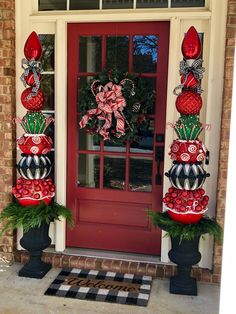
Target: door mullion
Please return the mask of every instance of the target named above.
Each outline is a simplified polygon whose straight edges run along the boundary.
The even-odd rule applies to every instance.
[[[106,66],[106,37],[104,34],[102,37],[102,68],[103,70]]]
[[[133,35],[130,35],[129,46],[129,61],[128,70],[130,74],[132,72],[133,58]]]

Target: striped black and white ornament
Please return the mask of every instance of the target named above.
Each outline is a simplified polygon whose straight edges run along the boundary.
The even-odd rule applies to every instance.
[[[23,178],[31,180],[36,179],[43,179],[47,177],[50,173],[52,168],[52,165],[50,160],[47,156],[43,155],[23,155],[22,153],[22,157],[17,166],[18,170],[20,174]]]
[[[185,190],[195,190],[201,188],[205,181],[206,177],[207,177],[211,176],[204,170],[200,164],[195,164],[181,163],[175,162],[171,169],[166,173],[165,174],[169,179],[172,186],[178,189]]]

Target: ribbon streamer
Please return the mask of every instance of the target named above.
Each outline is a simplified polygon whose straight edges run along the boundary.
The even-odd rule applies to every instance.
[[[29,74],[31,71],[33,74],[34,79],[35,83],[35,86],[33,86],[32,91],[27,97],[27,100],[31,99],[32,97],[37,95],[40,85],[40,81],[39,76],[42,72],[41,62],[34,59],[28,60],[24,58],[23,58],[21,62],[21,66],[24,70],[24,71],[20,78],[26,88],[27,84],[25,79]]]

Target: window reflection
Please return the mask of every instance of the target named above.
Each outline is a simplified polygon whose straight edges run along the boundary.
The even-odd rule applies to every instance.
[[[108,36],[106,42],[106,61],[107,63],[106,68],[111,69],[116,68],[120,70],[118,71],[124,72],[128,71],[129,49],[129,36]]]
[[[79,58],[79,72],[96,72],[101,71],[101,37],[99,36],[81,36],[79,39],[79,53],[80,51]]]
[[[93,135],[89,134],[88,129],[87,131],[84,127],[83,129],[79,128],[78,127],[79,132],[78,143],[79,150],[96,150],[96,151],[100,150],[100,141]]]
[[[139,73],[156,72],[157,58],[157,51],[158,37],[155,35],[136,35],[133,39],[133,63],[133,71]]]
[[[54,110],[54,76],[53,74],[51,75],[42,74],[42,78],[40,87],[43,92],[45,97],[44,110]]]
[[[142,128],[139,129],[136,140],[133,141],[130,146],[130,151],[135,153],[151,153],[153,152],[154,136],[154,121],[153,119],[145,118],[145,122]]]
[[[168,0],[137,0],[137,2],[136,7],[139,8],[153,8],[158,7],[156,8],[168,7]]]
[[[43,71],[54,71],[54,35],[48,34],[40,34],[39,37],[43,50],[42,56],[40,59]]]
[[[92,154],[81,154],[79,155],[78,164],[78,185],[81,187],[98,188],[99,186],[99,174],[100,168],[99,164],[100,162],[100,158],[98,155]]]
[[[151,192],[152,190],[152,159],[150,158],[136,157],[131,157],[130,160],[130,171],[129,188],[131,191],[142,192]]]
[[[105,156],[104,159],[104,169],[103,184],[104,188],[116,189],[123,190],[125,189],[125,157],[111,156]]]

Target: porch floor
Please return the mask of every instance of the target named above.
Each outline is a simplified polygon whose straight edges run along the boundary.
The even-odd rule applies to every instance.
[[[132,306],[99,302],[77,300],[57,297],[44,296],[45,291],[61,269],[52,268],[47,275],[42,280],[18,277],[18,271],[23,265],[16,263],[11,266],[0,263],[0,314],[29,314],[33,313],[42,314],[66,313],[75,314],[94,314],[98,313],[107,314],[152,314],[156,313],[161,314],[202,314],[200,313],[217,314],[219,311],[219,295],[220,287],[215,284],[198,283],[198,297],[173,295],[168,293],[169,285],[169,279],[154,279],[150,299],[147,307]]]

